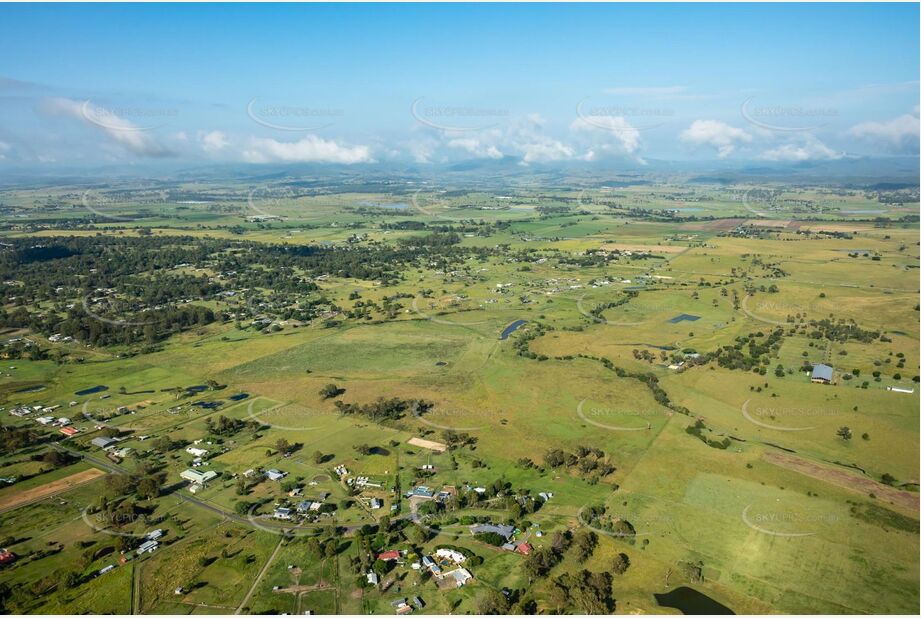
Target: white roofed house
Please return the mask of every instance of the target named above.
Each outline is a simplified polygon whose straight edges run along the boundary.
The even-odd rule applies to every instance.
[[[274,481],[278,481],[284,478],[287,474],[287,473],[280,471],[276,469],[270,469],[265,472],[265,476],[270,480]]]
[[[438,548],[435,553],[438,557],[446,558],[454,562],[459,564],[464,562],[466,558],[463,554],[455,550],[450,549],[446,548]]]

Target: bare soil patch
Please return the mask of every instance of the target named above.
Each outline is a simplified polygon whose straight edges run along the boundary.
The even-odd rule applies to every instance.
[[[919,496],[914,493],[897,489],[868,478],[860,477],[843,470],[821,465],[817,463],[787,454],[768,451],[764,454],[763,459],[771,463],[823,481],[837,486],[868,495],[872,493],[879,499],[915,511],[919,511]]]
[[[445,444],[416,437],[412,437],[407,442],[408,444],[440,452],[444,452],[448,449]]]
[[[94,480],[106,474],[103,470],[92,468],[43,485],[26,490],[0,496],[0,512],[11,510],[61,492],[67,491],[77,486]]]

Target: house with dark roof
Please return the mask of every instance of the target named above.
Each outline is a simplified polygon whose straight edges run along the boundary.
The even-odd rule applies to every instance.
[[[475,524],[470,527],[470,530],[473,535],[488,533],[494,533],[503,537],[507,540],[510,539],[514,532],[514,527],[510,525],[500,524]]]

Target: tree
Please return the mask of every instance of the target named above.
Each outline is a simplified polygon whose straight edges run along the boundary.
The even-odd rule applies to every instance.
[[[623,574],[628,569],[630,565],[630,561],[628,556],[624,553],[620,553],[614,557],[611,570],[616,574]]]
[[[345,389],[339,387],[333,383],[328,383],[318,392],[322,399],[332,399],[337,397],[345,393]]]
[[[160,489],[161,491],[160,483],[153,477],[148,476],[140,480],[137,485],[136,494],[140,497],[149,500],[156,498],[160,495]]]
[[[276,450],[283,454],[285,454],[289,451],[291,447],[287,440],[283,438],[279,438],[275,444]]]
[[[579,562],[583,562],[589,558],[593,553],[598,541],[597,535],[592,531],[588,530],[576,535],[575,541],[576,557]]]
[[[314,463],[318,465],[322,463],[324,459],[324,455],[321,451],[317,450],[313,454],[312,458],[314,462]]]
[[[66,590],[72,588],[78,584],[80,579],[78,573],[74,571],[65,571],[61,576],[58,582],[59,587],[63,590]]]
[[[838,428],[836,434],[840,437],[845,440],[849,440],[852,438],[852,434],[850,428],[846,426]]]
[[[499,615],[509,613],[510,605],[509,601],[504,594],[497,590],[489,589],[484,592],[477,600],[477,614],[484,615]]]
[[[403,530],[403,533],[406,537],[409,543],[416,546],[424,544],[428,539],[429,533],[426,529],[416,525],[410,525]]]

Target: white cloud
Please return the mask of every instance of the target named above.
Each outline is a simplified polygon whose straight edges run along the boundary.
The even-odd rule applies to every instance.
[[[435,153],[437,146],[437,142],[433,139],[415,139],[408,143],[407,147],[411,156],[416,163],[430,163]]]
[[[586,116],[577,118],[571,125],[570,129],[576,132],[592,133],[607,132],[618,140],[624,151],[628,154],[635,154],[641,146],[639,130],[631,125],[623,116]]]
[[[680,140],[699,146],[709,146],[715,148],[720,158],[724,158],[730,155],[739,143],[748,143],[752,141],[752,136],[744,130],[734,127],[720,121],[710,120],[696,120],[689,127],[680,134]]]
[[[201,134],[200,140],[203,150],[210,153],[215,153],[225,148],[230,144],[226,136],[223,132],[215,130],[210,132]]]
[[[817,139],[810,137],[803,143],[790,143],[781,145],[762,153],[761,158],[770,161],[784,161],[797,162],[817,160],[836,160],[843,157],[844,153],[835,151]]]
[[[571,159],[575,156],[575,152],[573,148],[558,140],[541,136],[541,137],[517,144],[518,149],[522,155],[522,162],[526,164],[534,162],[546,162]]]
[[[452,138],[448,143],[448,147],[458,148],[462,149],[479,158],[486,158],[499,159],[503,157],[502,152],[494,145],[483,143],[481,140],[474,137]]]
[[[42,108],[46,113],[70,117],[80,120],[86,125],[101,131],[110,138],[123,147],[137,155],[148,157],[158,157],[173,156],[172,152],[157,142],[145,127],[140,127],[109,110],[94,105],[89,101],[80,101],[64,98],[50,98],[45,100]]]
[[[859,124],[851,128],[848,133],[858,138],[878,143],[893,151],[902,152],[917,153],[919,148],[919,137],[921,133],[919,129],[919,116],[917,105],[911,113],[902,115],[887,121],[876,122],[872,121]]]
[[[356,163],[371,162],[370,149],[366,146],[360,145],[351,147],[342,145],[332,140],[326,140],[313,135],[309,135],[296,142],[282,142],[269,138],[252,138],[248,149],[242,152],[244,160],[254,163],[279,162],[314,162],[352,164]]]

